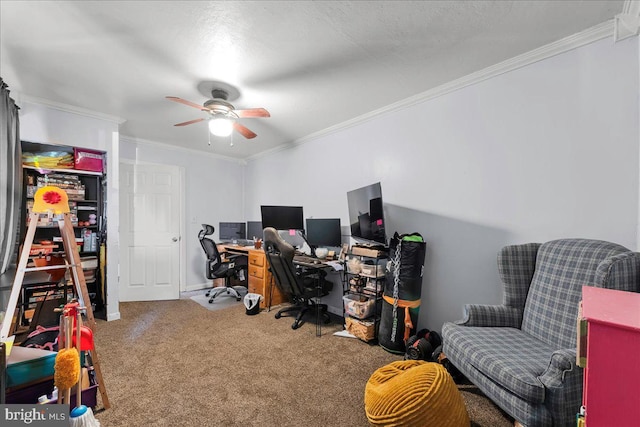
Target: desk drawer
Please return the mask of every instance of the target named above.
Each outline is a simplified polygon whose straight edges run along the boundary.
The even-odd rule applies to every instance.
[[[262,267],[257,267],[253,265],[249,265],[248,269],[249,271],[249,275],[250,277],[254,277],[262,280],[264,277],[264,268]]]
[[[264,266],[265,258],[264,254],[257,254],[251,253],[249,256],[249,264],[253,266],[262,267]]]
[[[250,293],[254,293],[259,294],[264,296],[264,283],[262,279],[260,279],[253,277],[249,277],[248,282],[248,292]]]

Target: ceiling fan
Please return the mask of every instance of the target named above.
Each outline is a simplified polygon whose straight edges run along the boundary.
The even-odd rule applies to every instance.
[[[228,136],[234,129],[248,140],[254,138],[258,135],[238,122],[237,118],[263,118],[270,117],[270,113],[265,108],[237,109],[228,101],[229,97],[229,92],[223,89],[215,88],[211,90],[212,99],[207,100],[202,106],[178,97],[168,96],[166,98],[172,101],[196,108],[209,114],[209,127],[212,134],[220,136]],[[185,126],[207,120],[207,118],[196,119],[176,124],[173,126]]]

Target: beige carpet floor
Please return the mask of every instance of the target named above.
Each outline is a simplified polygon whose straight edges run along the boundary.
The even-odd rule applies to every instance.
[[[322,337],[315,337],[316,327],[310,322],[292,331],[290,318],[274,319],[275,310],[248,317],[242,304],[211,312],[190,299],[182,299],[177,301],[120,303],[121,320],[109,322],[99,321],[95,338],[111,408],[97,413],[96,417],[103,426],[337,426],[367,426],[363,400],[365,383],[377,368],[401,357],[355,339],[332,336],[342,327],[338,323],[322,327]],[[473,426],[512,427],[512,421],[472,386],[460,386]]]

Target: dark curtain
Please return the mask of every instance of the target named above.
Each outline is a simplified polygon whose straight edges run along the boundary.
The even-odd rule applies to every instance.
[[[22,180],[21,149],[19,129],[19,108],[11,97],[4,81],[0,77],[0,275],[4,273],[13,261],[14,252],[19,221],[20,203],[22,191]]]

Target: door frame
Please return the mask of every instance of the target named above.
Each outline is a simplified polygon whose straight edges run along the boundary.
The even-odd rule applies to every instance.
[[[186,216],[186,203],[185,192],[186,172],[183,166],[172,164],[148,162],[144,161],[139,161],[128,159],[120,159],[119,163],[123,163],[135,166],[137,165],[156,166],[168,166],[178,168],[179,174],[179,189],[180,193],[179,198],[179,267],[179,292],[184,292],[186,287],[186,246],[184,237],[186,234],[186,224],[185,220]],[[120,245],[124,242],[123,236],[120,233],[120,227],[118,230],[119,235]],[[121,191],[119,197],[123,197]],[[119,198],[119,205],[121,200]],[[118,272],[120,270],[118,266]]]

